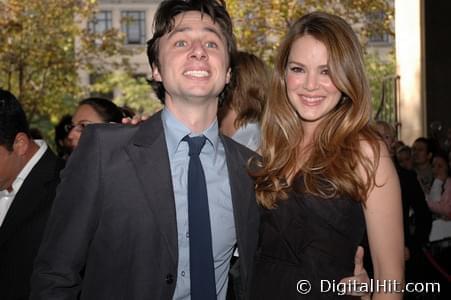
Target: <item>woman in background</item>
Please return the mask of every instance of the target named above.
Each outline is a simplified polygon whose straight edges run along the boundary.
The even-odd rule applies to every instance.
[[[72,118],[72,123],[67,127],[68,137],[72,150],[76,148],[84,128],[89,124],[104,123],[121,123],[123,118],[125,117],[123,110],[111,101],[107,99],[94,97],[81,100]]]
[[[432,160],[432,168],[434,179],[430,192],[427,196],[427,203],[430,210],[434,213],[436,217],[432,225],[432,229],[430,237],[430,241],[437,241],[442,239],[451,237],[451,179],[449,169],[447,153],[438,153],[435,154]]]
[[[220,124],[220,129],[221,133],[228,136],[251,149],[256,151],[260,145],[260,122],[263,109],[266,101],[267,89],[269,85],[270,79],[268,68],[263,61],[256,56],[252,54],[244,52],[238,52],[236,59],[236,67],[234,77],[234,88],[228,95],[218,112],[218,117]]]

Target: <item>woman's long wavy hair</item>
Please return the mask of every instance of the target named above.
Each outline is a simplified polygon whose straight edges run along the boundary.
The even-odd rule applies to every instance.
[[[371,107],[371,99],[369,87],[364,68],[362,49],[356,35],[348,24],[340,17],[320,12],[315,12],[303,16],[292,25],[282,43],[275,61],[274,72],[268,99],[262,120],[262,144],[261,151],[262,157],[255,168],[251,168],[251,175],[256,179],[256,190],[259,203],[268,208],[274,208],[279,200],[286,198],[294,177],[302,175],[304,184],[302,188],[305,192],[325,198],[333,198],[339,195],[344,195],[364,203],[370,189],[374,186],[375,176],[380,154],[378,135],[370,125]],[[341,91],[342,96],[335,108],[323,118],[315,131],[311,151],[305,154],[300,151],[300,144],[303,139],[303,130],[300,118],[288,99],[286,87],[286,71],[288,58],[293,44],[297,39],[307,34],[322,42],[328,51],[328,67],[333,84]],[[362,148],[362,141],[369,145],[374,155],[364,154]],[[302,155],[308,155],[303,164],[299,167],[298,161]],[[358,168],[364,170],[363,178]]]

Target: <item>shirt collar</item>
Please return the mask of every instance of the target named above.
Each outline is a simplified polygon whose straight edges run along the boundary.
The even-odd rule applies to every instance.
[[[161,115],[167,143],[168,151],[171,156],[175,154],[183,138],[187,135],[191,136],[204,135],[207,139],[208,143],[213,147],[213,151],[216,153],[218,148],[219,138],[219,130],[218,123],[216,118],[208,128],[200,134],[193,134],[191,130],[178,120],[175,117],[166,107],[163,110]]]
[[[36,152],[22,169],[12,184],[12,192],[10,193],[14,193],[14,194],[18,192],[21,186],[33,168],[41,158],[44,154],[48,147],[44,140],[34,140],[34,141],[39,147],[38,151],[36,151]]]

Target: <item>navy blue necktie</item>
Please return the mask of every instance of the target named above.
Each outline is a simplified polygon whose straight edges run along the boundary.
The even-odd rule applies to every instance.
[[[207,191],[205,177],[199,155],[206,141],[206,137],[202,136],[192,137],[186,136],[183,140],[189,143],[189,154],[190,158],[188,172],[188,208],[190,257],[191,300],[205,300],[216,299],[216,288],[213,257],[211,231]]]

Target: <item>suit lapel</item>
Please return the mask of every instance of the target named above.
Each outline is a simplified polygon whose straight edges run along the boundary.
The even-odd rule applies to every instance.
[[[132,162],[141,183],[141,187],[145,192],[148,206],[159,226],[158,227],[167,244],[170,254],[176,263],[178,259],[178,253],[177,232],[175,204],[169,160],[161,117],[161,113],[157,113],[148,120],[142,124],[133,138],[131,144],[127,146],[125,150],[128,154]]]
[[[224,146],[229,174],[230,189],[232,197],[233,210],[233,214],[235,218],[235,225],[237,236],[238,246],[245,250],[248,246],[247,238],[248,234],[247,226],[249,219],[249,212],[250,206],[255,199],[253,196],[254,191],[253,189],[252,182],[248,175],[246,166],[247,162],[239,152],[238,147],[234,145],[232,140],[226,137],[222,136],[221,137]],[[241,257],[242,261],[247,258]]]
[[[232,145],[233,142],[227,138],[221,136],[221,137],[225,150],[228,169],[230,186],[235,219],[237,233],[242,237],[247,235],[245,233],[246,229],[246,225],[248,218],[248,211],[251,203],[250,199],[253,192],[252,184],[247,174],[246,163],[247,163],[238,152],[237,147]],[[242,242],[245,243],[244,239]]]
[[[43,156],[33,168],[23,183],[19,191],[16,195],[1,227],[0,228],[0,248],[8,239],[27,218],[32,215],[39,205],[48,195],[46,183],[55,179],[55,170],[54,166],[56,158],[49,148]]]

